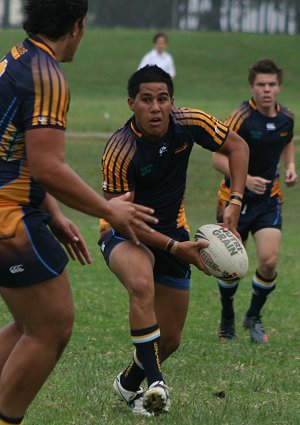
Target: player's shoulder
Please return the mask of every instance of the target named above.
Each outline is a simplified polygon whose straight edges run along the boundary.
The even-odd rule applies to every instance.
[[[105,151],[110,152],[114,154],[114,156],[119,155],[123,157],[130,154],[134,153],[136,151],[137,141],[141,134],[138,133],[133,124],[132,120],[129,120],[121,127],[114,132],[111,136],[106,144]]]
[[[230,115],[232,116],[245,117],[245,118],[249,116],[250,114],[254,112],[256,108],[254,104],[251,99],[250,100],[246,100],[242,102],[239,106],[234,109]]]
[[[205,117],[209,117],[209,114],[199,109],[194,108],[180,107],[173,107],[170,113],[171,120],[173,120],[175,124],[182,125],[194,125],[195,121],[203,119]]]
[[[224,123],[230,127],[233,130],[237,132],[240,128],[242,125],[247,119],[255,110],[254,104],[251,104],[251,100],[245,100],[237,107],[236,107],[224,121]]]
[[[287,107],[281,104],[278,105],[279,110],[285,118],[290,120],[293,121],[294,121],[295,117],[293,111]]]

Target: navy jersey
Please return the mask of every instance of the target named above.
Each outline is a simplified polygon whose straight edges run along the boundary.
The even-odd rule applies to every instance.
[[[251,192],[246,187],[244,197],[244,202],[246,203],[252,200],[258,200],[277,195],[280,191],[280,187],[278,171],[278,165],[281,154],[286,145],[292,141],[293,135],[294,119],[293,115],[288,109],[281,105],[276,104],[277,114],[275,117],[268,117],[262,114],[258,110],[252,98],[251,100],[243,102],[241,106],[232,113],[225,121],[226,124],[246,141],[249,147],[250,153],[248,174],[252,176],[258,176],[273,182],[267,186],[266,192],[262,195],[257,195]],[[230,188],[230,179],[225,177],[225,187]]]
[[[40,205],[45,195],[44,189],[31,178],[28,168],[24,139],[24,132],[31,129],[45,127],[51,127],[65,130],[66,124],[66,116],[69,103],[69,91],[64,76],[52,50],[40,40],[36,38],[29,38],[16,46],[0,61],[0,203],[10,202],[21,205]]]
[[[103,171],[103,191],[112,194],[119,194],[130,191],[135,191],[135,202],[144,205],[149,206],[155,210],[155,216],[159,219],[159,223],[153,227],[160,231],[166,232],[183,227],[187,227],[184,206],[184,201],[186,185],[186,177],[189,158],[194,143],[212,151],[217,151],[225,141],[229,131],[228,127],[213,117],[199,110],[193,109],[174,108],[171,112],[169,128],[164,137],[154,142],[145,139],[136,127],[134,117],[127,122],[124,127],[113,134],[106,146],[102,161]]]

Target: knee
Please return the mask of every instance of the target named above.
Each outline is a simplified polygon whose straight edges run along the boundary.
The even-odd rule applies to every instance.
[[[154,282],[147,276],[141,276],[134,280],[136,281],[131,283],[128,289],[129,295],[132,302],[136,302],[140,304],[146,304],[151,303],[152,305],[154,298]]]
[[[266,277],[267,278],[271,278],[275,275],[276,271],[277,263],[277,255],[274,254],[263,259],[262,259],[259,270],[261,271],[262,276]]]
[[[57,358],[59,358],[67,345],[71,337],[73,328],[74,320],[74,312],[73,308],[68,309],[70,310],[59,313],[54,317],[48,319],[35,333],[34,329],[31,333],[31,335],[36,336],[43,345],[47,346],[47,350],[52,350]]]
[[[63,320],[59,320],[56,327],[55,331],[57,336],[57,342],[58,352],[61,353],[64,349],[68,343],[71,337],[73,328],[74,320],[74,311],[72,308],[72,310],[65,314],[64,315]]]

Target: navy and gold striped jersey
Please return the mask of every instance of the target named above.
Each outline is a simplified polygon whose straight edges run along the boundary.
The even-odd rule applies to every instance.
[[[267,117],[259,112],[253,99],[251,99],[242,103],[224,122],[247,142],[250,152],[248,174],[252,176],[257,176],[273,181],[267,187],[266,192],[262,195],[257,195],[251,192],[246,187],[244,197],[244,202],[246,203],[252,200],[257,200],[280,194],[280,186],[278,170],[278,165],[281,154],[286,145],[291,142],[293,137],[294,117],[292,113],[285,107],[279,104],[276,105],[277,113],[276,117]],[[230,179],[225,177],[225,185],[223,184],[223,189],[230,188]]]
[[[59,65],[52,50],[40,40],[36,38],[27,38],[24,42],[17,45],[0,61],[0,202],[10,202],[22,205],[40,205],[45,195],[45,191],[30,175],[28,168],[24,138],[25,131],[36,128],[49,127],[61,129],[66,129],[66,116],[69,104],[69,92],[68,87]]]
[[[102,160],[103,180],[103,191],[112,194],[119,194],[131,191],[135,191],[135,202],[154,208],[156,216],[160,221],[155,227],[158,231],[166,232],[182,227],[187,227],[184,206],[186,183],[186,177],[189,158],[194,143],[212,151],[217,151],[226,140],[229,130],[227,126],[213,117],[197,109],[174,108],[171,112],[168,131],[163,138],[155,142],[145,139],[136,127],[134,117],[127,122],[124,127],[115,132],[107,143]]]

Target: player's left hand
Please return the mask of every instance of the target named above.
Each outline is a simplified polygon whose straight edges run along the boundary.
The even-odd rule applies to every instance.
[[[296,171],[293,169],[289,170],[286,170],[285,173],[285,184],[288,186],[286,187],[291,187],[295,185],[297,182],[298,177]]]
[[[240,241],[241,239],[240,235],[237,231],[237,226],[240,214],[241,208],[237,205],[233,204],[229,204],[224,210],[223,215],[223,223],[220,223],[223,227],[225,231],[228,230],[232,232]]]
[[[49,224],[50,229],[55,236],[65,247],[70,257],[74,260],[78,260],[82,265],[91,264],[92,260],[89,250],[85,241],[79,230],[76,225],[62,214],[60,214],[53,218]]]

